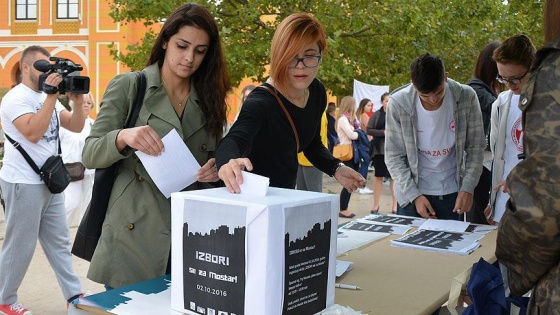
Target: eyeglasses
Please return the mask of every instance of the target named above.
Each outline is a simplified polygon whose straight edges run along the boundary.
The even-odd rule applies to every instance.
[[[499,74],[496,78],[497,81],[502,84],[507,84],[508,82],[511,84],[516,85],[520,84],[522,79],[528,74],[529,70],[523,74],[519,76],[510,78],[509,79],[507,78],[501,77]]]
[[[297,57],[293,59],[288,63],[288,67],[291,68],[296,68],[300,62],[306,67],[310,68],[317,67],[320,63],[320,61],[322,57],[321,55],[317,55],[313,56],[306,56],[301,58],[297,58]]]

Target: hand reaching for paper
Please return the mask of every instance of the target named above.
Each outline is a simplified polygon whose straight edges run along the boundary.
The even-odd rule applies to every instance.
[[[239,158],[235,159],[231,159],[228,163],[221,166],[218,172],[218,177],[223,180],[227,188],[230,193],[240,193],[241,190],[239,185],[243,183],[242,171],[246,169],[246,170],[251,171],[253,168],[252,164],[248,158]]]

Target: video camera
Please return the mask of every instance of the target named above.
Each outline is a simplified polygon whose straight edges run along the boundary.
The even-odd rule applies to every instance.
[[[68,59],[57,57],[50,57],[49,60],[56,62],[53,64],[45,60],[38,60],[33,63],[34,68],[44,73],[39,76],[38,88],[48,94],[54,94],[58,92],[63,95],[67,91],[78,94],[85,94],[89,93],[90,79],[89,77],[85,76],[72,75],[73,72],[83,70],[82,66],[73,62]],[[52,87],[44,84],[45,79],[51,74],[56,72],[61,75],[63,79],[57,87]]]

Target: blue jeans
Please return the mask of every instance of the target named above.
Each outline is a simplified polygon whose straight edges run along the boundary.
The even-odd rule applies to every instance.
[[[360,174],[367,180],[368,176],[368,168],[371,163],[371,158],[369,157],[364,158],[366,159],[361,159],[359,163],[359,167],[358,172]]]
[[[454,212],[453,211],[458,194],[457,192],[449,194],[440,196],[434,195],[424,195],[428,200],[436,213],[436,217],[439,219],[456,220],[462,220],[462,216]],[[397,214],[401,215],[417,217],[422,217],[418,213],[414,204],[415,203],[410,203],[406,206],[402,208],[400,204],[397,205]]]

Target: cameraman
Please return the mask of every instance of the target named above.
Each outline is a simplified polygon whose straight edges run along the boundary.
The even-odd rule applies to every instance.
[[[52,194],[40,178],[10,141],[6,141],[3,166],[0,170],[0,184],[5,202],[6,235],[0,257],[0,312],[8,315],[29,313],[17,300],[17,291],[26,273],[34,252],[38,238],[54,271],[65,298],[69,302],[79,296],[82,291],[80,282],[73,270],[70,249],[70,235],[66,220],[63,194]],[[30,46],[23,51],[20,63],[22,82],[7,93],[2,100],[0,108],[0,117],[5,134],[20,143],[22,147],[40,168],[49,157],[58,154],[60,125],[74,132],[81,132],[86,117],[84,110],[67,111],[57,99],[59,94],[53,87],[58,87],[63,78],[57,73],[50,74],[44,82],[53,94],[46,94],[38,88],[40,72],[32,66],[36,60],[49,60],[50,53],[41,46]],[[76,104],[83,104],[83,95],[68,93],[69,98]]]

